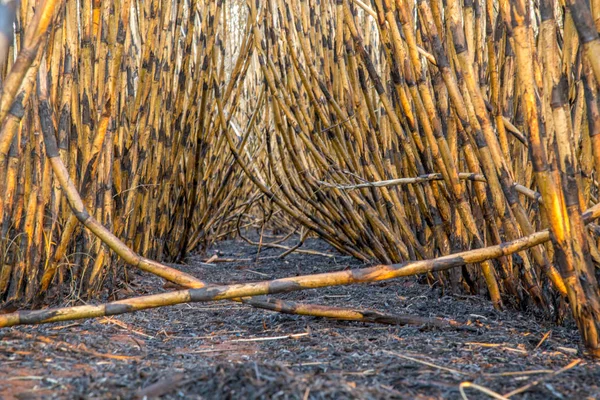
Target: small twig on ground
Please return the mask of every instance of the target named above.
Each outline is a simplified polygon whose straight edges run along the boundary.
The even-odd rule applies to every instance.
[[[32,335],[24,332],[20,332],[14,331],[13,334],[21,335],[31,340],[38,340],[44,343],[48,344],[53,345],[59,348],[62,347],[72,351],[90,355],[98,357],[103,357],[118,360],[135,360],[141,358],[137,356],[129,356],[112,354],[102,353],[97,352],[93,350],[87,349],[83,343],[82,343],[77,346],[70,344],[70,343],[54,339],[40,335]]]
[[[46,377],[42,376],[18,376],[14,377],[10,377],[6,380],[11,381],[30,380],[42,380]]]
[[[307,387],[303,397],[303,400],[307,400],[309,399],[310,391],[310,387]]]
[[[65,325],[61,325],[59,326],[49,328],[49,330],[58,330],[65,329],[81,325],[81,323],[77,322],[78,323],[73,323]]]
[[[469,342],[464,343],[467,345],[484,347],[493,348],[498,348],[502,350],[514,352],[522,354],[527,354],[529,353],[525,350],[521,349],[507,346],[505,344],[497,343],[489,343]]]
[[[255,274],[266,277],[272,279],[272,276],[268,274],[263,273],[256,271],[248,269],[245,269],[246,272],[254,273]]]
[[[495,373],[487,373],[484,375],[490,377],[497,376],[523,376],[527,375],[544,374],[553,373],[554,371],[553,370],[549,370],[541,369],[541,370],[519,371],[514,371]]]
[[[544,335],[540,341],[536,346],[534,349],[534,351],[538,349],[545,341],[551,334],[552,333],[552,329],[545,334]]]
[[[236,339],[229,341],[232,342],[244,342],[265,341],[276,340],[289,339],[293,339],[301,337],[307,336],[310,334],[305,332],[305,333],[294,334],[282,336],[268,337],[251,338],[243,339]]]
[[[575,348],[572,348],[559,346],[557,349],[558,350],[564,353],[567,353],[572,355],[576,355],[578,352],[579,351]]]
[[[471,374],[453,369],[451,368],[440,366],[432,363],[407,356],[394,352],[386,350],[383,350],[383,352],[389,354],[408,360],[425,365],[441,370],[442,370],[456,374],[461,375],[467,376],[471,376]]]
[[[205,263],[209,264],[215,261],[219,258],[217,254],[214,254],[214,255],[210,257],[210,258],[205,261]]]
[[[251,258],[217,258],[217,259],[212,259],[210,264],[205,260],[202,261],[203,264],[209,264],[209,265],[214,263],[235,263],[235,262],[244,262],[253,260]]]
[[[116,325],[130,332],[149,338],[156,338],[153,336],[145,333],[135,329],[130,325],[123,322],[117,319],[109,317],[105,317],[99,320],[100,323],[108,323]]]
[[[495,399],[502,400],[508,400],[507,398],[491,390],[479,385],[475,384],[471,382],[462,382],[459,386],[459,390],[463,399],[464,400],[469,400],[464,391],[464,388],[468,388],[467,387],[475,389]]]
[[[584,360],[580,359],[576,359],[570,363],[566,366],[552,373],[542,377],[520,388],[514,390],[504,395],[505,398],[509,398],[517,394],[522,393],[537,385],[542,382],[554,377],[571,369],[575,367],[580,364]]]

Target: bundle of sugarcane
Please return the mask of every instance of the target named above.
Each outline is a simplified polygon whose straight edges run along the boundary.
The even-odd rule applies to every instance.
[[[25,299],[32,298],[26,288],[47,285],[70,246],[96,255],[75,258],[77,281],[82,288],[97,289],[112,249],[127,263],[193,289],[106,304],[1,316],[0,326],[110,315],[181,302],[232,299],[272,310],[362,319],[354,310],[287,304],[251,296],[424,274],[454,288],[487,293],[497,308],[507,301],[549,309],[551,296],[566,298],[589,351],[599,356],[600,301],[594,260],[600,260],[596,233],[585,226],[599,216],[597,175],[600,165],[598,94],[600,78],[600,5],[581,0],[532,2],[524,0],[442,1],[373,0],[371,6],[359,0],[306,0],[249,2],[244,12],[239,4],[150,2],[140,7],[128,2],[109,4],[82,2],[82,23],[76,23],[77,7],[41,0],[34,14],[23,4],[18,21],[29,21],[20,51],[5,80],[0,107],[0,168],[6,168],[4,214],[17,221],[19,257],[6,250],[8,298],[18,298],[26,275]],[[224,211],[250,210],[258,198],[271,200],[273,211],[319,235],[338,249],[366,261],[378,259],[383,266],[249,284],[213,286],[142,256],[180,258],[210,234],[205,226],[222,226],[241,219],[223,216]],[[219,40],[229,16],[248,17],[234,61],[228,59],[227,40]],[[47,258],[42,275],[33,265],[42,253]],[[60,240],[43,240],[43,233],[56,230]],[[79,220],[92,235],[78,235]],[[50,222],[43,219],[46,209],[52,210]],[[58,23],[45,35],[52,18]]]
[[[44,295],[50,286],[68,284],[74,297],[95,294],[107,278],[114,284],[118,264],[106,245],[80,226],[81,216],[73,213],[58,182],[68,178],[77,189],[91,217],[144,256],[162,259],[180,259],[192,249],[208,245],[222,232],[235,231],[235,214],[244,207],[244,200],[253,190],[230,155],[213,105],[219,95],[228,122],[236,121],[249,110],[239,104],[245,87],[238,84],[250,66],[252,47],[244,40],[236,53],[225,56],[225,40],[242,41],[245,31],[220,23],[229,14],[220,1],[201,9],[198,3],[154,1],[139,3],[127,0],[115,2],[85,1],[20,1],[1,6],[16,10],[14,25],[7,17],[0,67],[2,89],[0,147],[0,300],[27,303]],[[49,153],[40,134],[44,122],[57,138],[57,153],[65,168],[57,167],[44,156]]]
[[[584,209],[597,203],[600,150],[596,139],[600,129],[598,109],[600,3],[580,1],[457,1],[373,0],[371,6],[358,0],[319,1],[315,0],[269,1],[249,4],[254,26],[255,47],[268,94],[262,139],[268,149],[268,182],[252,177],[252,161],[238,153],[237,159],[257,186],[289,215],[340,250],[365,260],[393,263],[432,258],[515,240],[549,226],[553,242],[496,259],[429,277],[442,284],[475,292],[487,292],[498,308],[503,302],[552,309],[552,297],[566,296],[584,337],[595,347],[600,308],[596,263],[600,261],[596,234],[586,229],[580,216]]]

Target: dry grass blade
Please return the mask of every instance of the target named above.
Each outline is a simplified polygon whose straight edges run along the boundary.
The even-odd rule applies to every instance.
[[[463,399],[468,400],[467,396],[464,389],[469,388],[475,389],[495,399],[502,400],[507,400],[508,398],[497,393],[489,389],[471,382],[462,382],[459,386],[459,390]]]
[[[388,351],[384,351],[384,353],[393,355],[400,358],[404,359],[424,365],[440,370],[446,371],[455,374],[465,376],[470,376],[471,374],[463,372],[453,369],[446,367],[441,366],[425,361],[412,357],[400,354],[396,352]]]
[[[504,395],[505,398],[509,398],[513,396],[524,392],[546,380],[550,379],[575,367],[581,364],[584,361],[580,359],[576,359],[563,368],[560,369],[535,380],[528,384],[512,391]]]

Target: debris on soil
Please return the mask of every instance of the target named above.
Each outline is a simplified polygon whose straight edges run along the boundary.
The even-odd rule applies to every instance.
[[[413,279],[399,279],[394,281],[290,293],[279,298],[309,303],[372,309],[400,314],[455,319],[478,327],[473,331],[445,330],[415,326],[391,326],[328,320],[275,313],[232,302],[186,304],[107,318],[0,330],[0,399],[100,398],[125,399],[145,398],[188,399],[460,399],[459,386],[465,381],[502,395],[530,385],[526,390],[511,397],[518,399],[600,399],[600,364],[585,357],[577,329],[570,320],[563,327],[538,316],[512,311],[496,312],[487,299],[475,296],[451,295],[438,288],[420,284]],[[257,249],[239,240],[220,242],[205,257],[195,256],[177,267],[210,283],[244,282],[337,270],[360,264],[356,260],[340,255],[319,239],[308,239],[303,247],[332,255],[328,257],[297,253],[278,259],[283,249],[261,248],[259,262],[254,262]],[[157,278],[132,272],[136,292],[129,296],[173,289]],[[491,398],[465,383],[463,390],[468,399]],[[217,255],[228,262],[201,262]]]

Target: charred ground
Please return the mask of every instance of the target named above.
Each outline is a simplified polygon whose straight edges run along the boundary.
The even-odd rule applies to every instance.
[[[448,295],[439,288],[416,283],[413,278],[374,284],[332,288],[288,294],[281,298],[311,303],[375,309],[393,313],[448,318],[464,322],[478,328],[473,332],[406,326],[387,326],[277,314],[230,302],[187,304],[105,319],[0,330],[0,399],[51,398],[188,398],[229,399],[248,398],[315,399],[372,398],[427,399],[460,398],[460,382],[469,381],[503,394],[543,378],[538,385],[512,398],[541,399],[600,398],[600,365],[583,356],[578,332],[570,320],[563,327],[537,316],[511,311],[499,312],[493,309],[488,299],[475,296]],[[206,256],[193,257],[179,268],[212,283],[244,282],[337,270],[359,265],[355,260],[338,254],[322,241],[310,238],[303,248],[326,253],[331,257],[294,253],[282,260],[275,257],[284,250],[262,248],[259,261],[255,260],[257,249],[239,240],[220,242],[207,254],[236,261],[202,264]],[[133,274],[130,285],[118,294],[124,297],[174,289],[152,277]],[[550,375],[577,359],[583,360],[576,366],[555,376]],[[476,390],[465,389],[469,399],[489,398]]]

